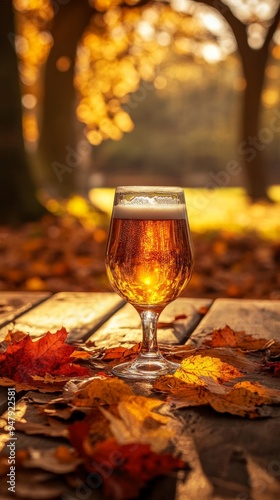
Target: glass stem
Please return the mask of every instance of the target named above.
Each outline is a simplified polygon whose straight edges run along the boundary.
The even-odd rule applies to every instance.
[[[154,354],[159,354],[158,348],[157,337],[157,326],[159,315],[159,313],[150,310],[146,310],[139,313],[141,318],[143,335],[142,344],[141,354],[144,355]]]

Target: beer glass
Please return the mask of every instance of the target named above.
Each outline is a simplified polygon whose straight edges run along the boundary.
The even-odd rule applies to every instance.
[[[141,350],[136,359],[131,362],[122,363],[113,368],[113,373],[122,378],[151,380],[162,374],[171,373],[179,366],[164,359],[159,350],[157,340],[157,324],[159,316],[165,307],[179,296],[190,280],[193,265],[192,248],[183,189],[178,187],[160,187],[124,186],[116,188],[106,252],[106,267],[109,280],[116,292],[136,309],[140,316],[142,325],[143,337]]]

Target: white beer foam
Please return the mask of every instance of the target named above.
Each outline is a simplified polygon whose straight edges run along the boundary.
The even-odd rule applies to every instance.
[[[167,204],[150,205],[138,205],[134,204],[128,205],[124,205],[116,205],[113,210],[113,217],[120,219],[133,219],[156,220],[167,220],[186,219],[186,208],[184,204],[171,205]]]

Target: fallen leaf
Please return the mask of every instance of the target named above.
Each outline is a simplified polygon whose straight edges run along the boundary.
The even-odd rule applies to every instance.
[[[26,332],[9,330],[3,342],[4,343],[8,345],[9,344],[13,342],[22,340],[23,338],[27,336]]]
[[[71,356],[75,348],[65,343],[66,338],[68,334],[65,328],[62,328],[52,335],[49,331],[37,341],[32,341],[29,335],[17,342],[11,342],[5,352],[0,354],[0,366],[1,376],[12,380],[19,383],[29,384],[34,388],[41,385],[55,383],[55,379],[45,378],[49,375],[52,377],[60,376],[59,382],[61,387],[69,378],[76,377],[83,377],[88,376],[92,373],[88,369],[73,363]]]
[[[206,385],[202,377],[209,377],[218,382],[219,383],[223,383],[232,379],[237,378],[242,376],[242,373],[233,366],[223,362],[218,359],[209,356],[193,355],[181,362],[181,366],[177,369],[173,375],[176,378],[178,378],[184,382],[189,384]]]
[[[106,349],[104,354],[101,358],[105,361],[118,361],[119,364],[123,361],[127,361],[134,358],[140,352],[141,348],[141,342],[140,342],[135,344],[130,348],[122,347],[122,346]]]
[[[68,426],[68,435],[71,443],[80,455],[87,458],[88,456],[93,454],[96,446],[100,442],[113,437],[108,420],[106,418],[97,408],[94,413],[81,421],[77,421],[69,425]]]
[[[243,381],[234,385],[226,394],[221,397],[211,398],[209,402],[214,409],[219,412],[226,412],[244,417],[255,418],[263,416],[269,416],[269,411],[265,410],[263,414],[261,407],[264,405],[280,404],[280,391],[269,389],[260,384],[247,381]]]
[[[202,306],[198,309],[198,313],[203,316],[206,315],[210,308],[210,306]]]
[[[176,315],[173,320],[172,320],[168,322],[159,321],[157,325],[158,328],[173,328],[176,326],[176,322],[183,319],[186,319],[188,316],[184,314],[179,314],[181,315]]]
[[[205,386],[184,383],[181,379],[177,379],[171,375],[167,375],[158,379],[154,384],[154,389],[163,392],[170,394],[167,400],[173,408],[178,409],[193,406],[209,405],[215,410],[222,413],[228,413],[244,417],[254,418],[272,416],[273,414],[273,408],[266,405],[271,405],[280,404],[280,391],[276,389],[271,389],[257,382],[243,381],[237,383],[231,387],[220,385],[216,380],[205,378]]]
[[[159,406],[162,406],[163,402],[156,399],[147,398],[143,396],[134,395],[126,398],[118,403],[116,410],[118,415],[111,413],[110,410],[100,409],[110,423],[110,427],[112,434],[119,444],[126,444],[135,442],[143,444],[149,444],[154,452],[161,452],[165,450],[174,436],[174,431],[171,427],[172,417],[160,414],[155,411]]]
[[[123,381],[115,377],[113,378],[95,378],[81,387],[84,387],[76,391],[71,401],[74,406],[81,407],[92,407],[100,405],[111,405],[116,404],[123,398],[132,395],[133,393],[132,389]]]
[[[70,356],[71,358],[80,359],[86,359],[91,358],[91,353],[86,351],[80,350],[74,350]]]
[[[238,348],[251,351],[263,350],[269,348],[273,346],[274,351],[276,349],[280,350],[280,343],[273,340],[270,340],[246,334],[245,331],[235,331],[227,325],[225,327],[213,330],[211,334],[211,338],[210,342],[206,341],[213,347],[229,347]]]
[[[84,466],[88,472],[95,474],[100,480],[100,487],[102,487],[103,498],[113,500],[123,500],[138,497],[141,490],[152,479],[158,476],[165,475],[174,470],[185,469],[186,465],[181,459],[174,457],[170,454],[159,454],[152,451],[148,445],[136,443],[121,445],[114,439],[108,439],[97,444],[94,449],[93,453],[89,453],[79,445],[79,451],[84,459]],[[75,446],[76,440],[75,438],[72,444]]]
[[[237,348],[215,347],[195,348],[189,345],[178,346],[160,345],[160,350],[166,359],[177,362],[187,358],[191,356],[198,355],[205,357],[208,356],[219,359],[224,362],[232,365],[239,370],[249,372],[253,372],[259,370],[261,366],[261,362],[257,361],[256,359],[252,360],[248,359],[243,351]]]

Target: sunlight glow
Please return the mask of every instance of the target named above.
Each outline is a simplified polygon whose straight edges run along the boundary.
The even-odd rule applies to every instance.
[[[245,2],[241,0],[227,0],[227,2],[232,11],[244,22],[249,22],[255,18],[260,18],[261,21],[268,21],[272,19],[275,14],[278,7],[278,2],[275,0],[266,1],[268,0],[248,0]]]
[[[266,34],[266,29],[258,23],[252,23],[247,27],[248,41],[249,45],[254,49],[258,49],[262,47]]]
[[[218,45],[217,45],[209,43],[203,46],[202,51],[203,56],[208,63],[217,63],[220,59],[221,61],[221,51]]]
[[[188,203],[188,212],[191,227],[194,232],[202,233],[206,231],[217,230],[244,232],[256,231],[260,234],[268,238],[274,238],[279,239],[280,224],[279,213],[280,191],[280,186],[271,186],[268,193],[277,204],[250,204],[243,188],[219,188],[215,191],[214,196],[208,197],[207,191],[203,188],[185,188],[186,199]],[[92,203],[98,207],[110,216],[112,209],[114,194],[114,188],[94,188],[89,193],[89,197]],[[198,208],[198,200],[201,200],[200,208]],[[235,210],[237,205],[240,210]]]
[[[275,106],[279,101],[279,91],[273,88],[265,90],[262,94],[262,101],[264,106],[270,108]]]
[[[224,26],[220,19],[216,14],[212,13],[206,13],[201,16],[203,24],[204,24],[206,28],[207,28],[211,31],[217,33],[221,32],[224,28]]]
[[[32,109],[36,106],[37,102],[37,100],[35,96],[31,94],[24,94],[21,99],[22,103],[23,106],[28,109]]]
[[[145,40],[150,40],[154,37],[155,31],[152,25],[145,21],[140,21],[138,24],[137,28],[136,28],[137,30]]]
[[[194,71],[199,79],[199,67],[195,70],[187,64],[168,62],[172,59],[169,48],[183,60],[194,59],[200,63],[202,58],[209,64],[218,63],[236,50],[236,44],[228,25],[218,11],[201,3],[190,0],[171,0],[170,4],[158,3],[151,5],[138,5],[138,0],[126,0],[128,5],[134,5],[133,9],[124,7],[121,0],[90,0],[90,4],[99,11],[98,15],[93,15],[78,47],[75,64],[74,85],[77,92],[77,117],[84,125],[84,133],[91,144],[97,146],[105,139],[120,140],[125,133],[132,131],[134,126],[128,110],[124,110],[130,95],[140,90],[142,82],[150,82],[158,91],[167,88],[168,78],[175,78],[181,81],[193,80]],[[23,92],[22,103],[24,109],[23,124],[25,141],[33,148],[39,135],[37,103],[41,101],[42,90],[39,84],[44,66],[52,46],[51,22],[56,13],[52,0],[13,0],[17,23],[17,33],[13,39],[19,59],[19,69]],[[272,19],[278,4],[275,0],[269,2],[252,0],[243,1],[227,0],[227,4],[237,16],[248,24],[248,42],[253,49],[261,48],[269,24],[267,20]],[[75,62],[65,55],[61,55],[56,62],[57,71],[67,72]],[[264,105],[268,107],[278,102],[278,93],[274,90],[267,90],[262,97]],[[271,49],[274,59],[280,59],[280,29],[274,34],[274,42],[279,45]],[[239,91],[244,88],[244,81],[238,78],[233,86]]]

